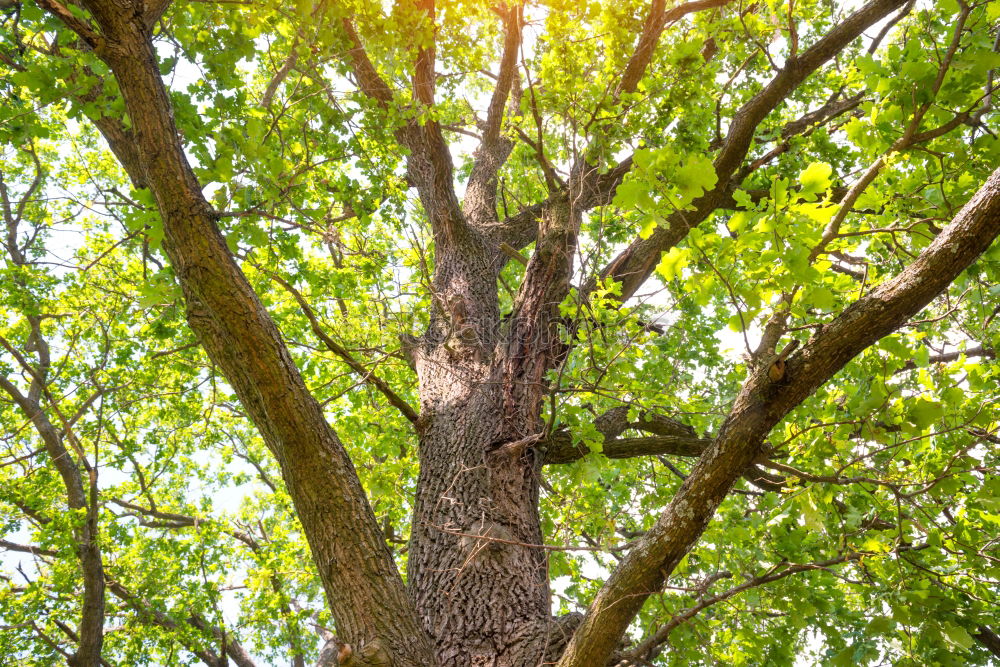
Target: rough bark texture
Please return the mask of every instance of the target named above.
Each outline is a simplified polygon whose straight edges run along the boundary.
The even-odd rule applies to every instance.
[[[602,588],[558,664],[562,667],[603,665],[610,659],[613,649],[648,596],[657,591],[704,530],[719,505],[737,479],[753,461],[766,454],[762,443],[772,427],[861,351],[903,324],[941,292],[1000,235],[1000,172],[998,168],[952,222],[914,262],[898,276],[862,298],[814,335],[801,351],[789,358],[782,379],[771,381],[767,364],[759,367],[745,383],[717,437],[652,528],[629,553]]]
[[[433,285],[436,308],[428,331],[413,349],[421,396],[420,470],[409,557],[409,580],[424,626],[436,642],[441,665],[535,665],[547,654],[549,642],[563,642],[564,627],[549,620],[548,574],[538,512],[540,460],[529,446],[540,431],[540,402],[544,385],[542,376],[550,366],[544,351],[556,349],[548,322],[553,310],[552,298],[524,288],[512,315],[501,323],[496,283],[504,255],[478,230],[490,228],[490,219],[464,222],[456,234],[437,233],[437,260]],[[547,259],[534,262],[541,281],[560,270]],[[466,208],[477,209],[467,199]]]
[[[184,292],[189,322],[212,359],[221,368],[277,459],[306,534],[341,636],[373,664],[434,665],[434,658],[425,634],[420,629],[410,600],[351,463],[339,439],[327,423],[319,405],[306,388],[274,324],[232,258],[215,224],[215,216],[184,156],[152,47],[150,30],[139,11],[116,3],[96,1],[85,3],[102,30],[95,48],[118,80],[133,127],[134,146],[144,173],[133,181],[147,183],[154,195],[164,223],[164,247]]]
[[[517,638],[534,631],[538,620],[548,616],[547,570],[543,553],[528,546],[542,541],[538,515],[537,464],[532,453],[508,452],[500,446],[507,427],[502,417],[499,387],[500,371],[495,362],[501,324],[495,288],[500,253],[487,251],[477,231],[467,228],[462,236],[439,240],[434,299],[441,306],[434,313],[429,331],[415,344],[413,355],[420,383],[420,469],[408,564],[410,585],[425,628],[436,641],[439,661],[445,665],[511,665],[534,664]]]
[[[568,294],[583,211],[608,201],[632,163],[629,158],[601,174],[582,158],[569,181],[547,200],[501,222],[496,213],[497,172],[511,150],[501,131],[504,107],[517,90],[515,69],[522,19],[520,7],[502,9],[506,37],[501,69],[464,202],[458,204],[449,149],[437,121],[403,121],[395,136],[408,151],[407,174],[418,193],[434,235],[433,310],[427,332],[407,344],[419,379],[419,475],[405,589],[344,447],[305,386],[275,326],[231,256],[181,148],[151,44],[149,17],[162,12],[162,3],[144,8],[124,0],[85,0],[101,34],[52,5],[48,7],[95,49],[116,76],[134,129],[98,123],[134,181],[153,190],[165,227],[164,247],[184,291],[189,321],[213,361],[221,368],[276,457],[316,561],[344,649],[339,648],[341,665],[529,667],[544,662],[590,667],[605,665],[640,607],[690,549],[735,481],[761,456],[763,439],[776,423],[859,352],[917,312],[981,252],[1000,231],[1000,170],[912,266],[837,317],[789,360],[778,382],[761,366],[748,378],[718,436],[703,440],[681,424],[651,417],[629,425],[620,411],[599,422],[611,452],[626,456],[659,450],[701,457],[696,467],[652,529],[638,541],[602,589],[587,615],[551,619],[547,565],[538,511],[540,466],[578,458],[581,452],[556,434],[546,440],[540,414],[549,371],[558,367],[567,349],[559,342],[559,305]],[[733,183],[761,120],[810,74],[905,0],[872,0],[797,57],[739,111],[715,161],[720,185],[648,240],[634,243],[603,273],[622,282],[625,299],[647,279],[661,253],[719,207],[731,204]],[[616,95],[636,88],[666,22],[687,12],[725,3],[703,0],[666,12],[664,2],[654,2]],[[346,53],[360,89],[384,109],[394,106],[393,91],[379,76],[349,19],[340,23],[352,47]],[[507,257],[501,244],[522,248],[534,241],[535,247],[509,317],[500,317],[497,280]],[[413,64],[413,98],[418,109],[434,103],[434,49],[423,48]],[[660,440],[620,438],[627,427],[643,430]],[[434,2],[416,2],[433,31]]]
[[[496,388],[496,375],[488,366],[476,364],[482,375],[470,374],[470,366],[440,358],[450,353],[445,350],[429,356],[418,368],[421,378],[422,410],[428,426],[420,438],[421,463],[410,550],[409,576],[414,597],[427,631],[435,638],[441,665],[529,665],[538,663],[545,642],[526,647],[524,639],[537,634],[540,619],[548,619],[548,577],[544,552],[531,546],[542,543],[538,514],[538,465],[532,452],[505,450],[496,440],[504,428]]]

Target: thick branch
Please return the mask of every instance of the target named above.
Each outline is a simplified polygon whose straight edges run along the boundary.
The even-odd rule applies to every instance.
[[[171,4],[173,0],[145,0],[144,6],[143,18],[147,27],[151,29],[167,10]]]
[[[411,118],[395,131],[396,139],[410,151],[406,163],[409,180],[417,189],[422,203],[434,229],[437,243],[455,245],[454,240],[466,231],[464,218],[454,188],[452,158],[438,121],[424,116],[432,114],[434,83],[434,47],[419,49],[413,77],[414,94],[424,108],[410,109]],[[347,54],[360,89],[383,109],[388,109],[393,101],[392,91],[378,73],[367,54],[356,30],[346,17],[341,23],[352,45]],[[420,0],[418,7],[427,13],[433,31],[434,0]]]
[[[642,413],[636,421],[630,422],[628,418],[629,406],[617,406],[598,416],[594,421],[595,428],[603,437],[604,442],[602,451],[609,458],[627,458],[635,456],[662,454],[685,456],[698,456],[713,440],[706,438],[699,438],[689,426],[655,413]],[[574,445],[572,436],[568,431],[560,430],[538,446],[544,453],[544,463],[549,464],[567,463],[580,459],[588,453],[589,449],[581,443]],[[621,434],[630,428],[655,435],[645,438],[619,438]]]
[[[556,365],[558,357],[565,351],[558,334],[559,306],[569,292],[573,261],[582,214],[564,197],[548,205],[543,212],[536,248],[525,269],[524,279],[514,300],[513,311],[508,323],[507,347],[502,362],[503,409],[506,420],[516,431],[502,436],[514,439],[537,433],[542,396],[547,385],[545,374]]]
[[[41,556],[54,557],[58,555],[57,551],[42,548],[31,545],[23,545],[8,541],[0,538],[0,549],[17,552],[30,554],[36,556]]]
[[[504,47],[497,82],[489,105],[481,142],[475,154],[475,160],[469,180],[464,201],[464,211],[473,224],[495,223],[497,219],[496,206],[497,174],[511,152],[512,142],[502,135],[504,110],[516,77],[517,58],[520,47],[523,24],[523,5],[515,5],[502,12],[505,31]]]
[[[636,422],[627,422],[628,407],[622,406],[608,411],[595,419],[595,425],[604,438],[602,448],[603,456],[614,459],[664,455],[697,458],[713,443],[712,438],[699,438],[690,427],[667,417],[653,413],[644,413]],[[539,444],[537,448],[543,455],[544,464],[553,465],[570,463],[581,459],[591,451],[583,442],[574,444],[572,436],[567,430],[556,431],[548,440]],[[755,464],[746,471],[744,479],[766,491],[780,490],[781,478],[767,473]],[[629,429],[639,430],[653,435],[638,437],[620,438],[621,433]]]
[[[189,322],[214,362],[220,367],[280,464],[282,473],[307,537],[340,632],[356,646],[379,645],[399,665],[434,665],[434,657],[352,464],[340,440],[327,423],[320,405],[307,389],[275,325],[233,259],[215,223],[215,215],[184,155],[149,33],[140,17],[109,0],[86,1],[110,47],[101,54],[114,73],[135,129],[133,135],[145,179],[155,196],[165,232],[163,245],[184,292]]]
[[[772,381],[767,364],[757,369],[745,383],[717,437],[651,529],[629,553],[602,588],[558,665],[562,667],[605,664],[627,627],[650,594],[658,589],[701,535],[716,510],[746,467],[765,454],[764,439],[777,423],[860,352],[907,321],[940,293],[1000,235],[1000,172],[999,168],[925,251],[899,275],[863,297],[814,335],[813,339],[786,361],[783,377]]]
[[[691,228],[701,223],[726,201],[734,184],[731,179],[745,159],[758,126],[764,118],[780,105],[799,84],[858,37],[866,29],[903,4],[906,0],[873,0],[836,26],[815,44],[797,57],[790,57],[781,71],[758,93],[737,111],[730,125],[726,139],[714,162],[718,184],[692,203],[692,210],[674,212],[648,239],[637,239],[602,271],[601,276],[622,283],[622,300],[631,297],[652,273],[662,253],[677,244]]]
[[[359,87],[364,94],[379,103],[383,108],[387,108],[393,98],[392,90],[379,74],[365,51],[358,34],[350,20],[345,17],[342,21],[342,26],[352,45],[346,54],[350,61]]]
[[[724,6],[733,0],[697,0],[679,5],[667,11],[664,0],[653,0],[635,50],[626,67],[615,91],[616,100],[623,94],[634,92],[652,59],[657,44],[666,26],[680,19],[687,14],[707,9]]]
[[[711,439],[703,438],[666,435],[641,437],[619,438],[604,441],[601,451],[608,458],[617,459],[656,455],[670,455],[688,457],[699,457],[711,443]],[[561,432],[544,443],[544,460],[546,464],[563,464],[575,461],[587,455],[590,450],[582,443],[574,444],[569,433]]]
[[[289,46],[289,51],[284,61],[273,76],[266,87],[261,99],[260,106],[265,109],[269,108],[279,87],[296,65],[298,58],[299,51],[298,47],[300,38],[297,34]]]
[[[102,645],[105,603],[105,584],[102,558],[97,535],[96,512],[91,511],[82,475],[74,459],[64,444],[62,436],[49,419],[37,402],[24,395],[4,377],[0,376],[0,388],[7,392],[32,423],[43,442],[49,456],[61,477],[66,490],[68,507],[81,513],[81,524],[76,530],[76,555],[80,562],[84,588],[80,621],[78,650],[69,659],[69,664],[73,667],[96,664],[100,658]]]
[[[980,626],[977,633],[972,635],[974,639],[1000,659],[1000,636],[987,626]]]
[[[97,664],[101,656],[105,607],[105,586],[103,566],[98,536],[96,471],[90,467],[78,447],[79,462],[66,448],[65,433],[57,429],[41,406],[40,399],[44,395],[68,432],[69,427],[48,390],[48,374],[51,361],[49,345],[42,332],[40,314],[26,314],[38,362],[33,365],[1,336],[0,343],[18,362],[32,379],[26,395],[4,376],[0,376],[0,390],[6,392],[34,427],[61,479],[65,489],[67,506],[78,514],[79,525],[74,526],[75,550],[80,563],[84,591],[81,602],[78,649],[68,660],[71,667]],[[35,166],[35,176],[17,209],[16,217],[12,214],[8,190],[1,179],[4,221],[7,228],[7,249],[12,265],[19,267],[29,267],[28,260],[17,244],[17,229],[26,202],[42,182],[42,168],[33,149],[31,153]],[[79,466],[83,466],[90,475],[89,494]],[[22,278],[15,277],[15,281],[25,286]]]
[[[97,52],[105,48],[105,40],[91,25],[71,12],[67,7],[55,0],[39,0],[38,5],[44,10],[57,17],[69,28],[83,39],[86,44]]]
[[[435,77],[434,69],[436,53],[434,31],[435,33],[435,0],[416,0],[415,4],[418,11],[423,12],[431,33],[431,38],[428,45],[422,45],[418,47],[413,76],[413,89],[415,98],[425,106],[430,107],[434,105]],[[421,38],[419,42],[425,42]]]

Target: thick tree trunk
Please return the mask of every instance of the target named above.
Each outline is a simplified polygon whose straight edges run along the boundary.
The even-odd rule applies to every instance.
[[[540,664],[547,652],[550,626],[557,627],[550,619],[547,562],[543,548],[538,508],[540,462],[523,437],[538,428],[537,404],[530,419],[520,419],[516,428],[505,415],[504,351],[509,335],[502,335],[496,284],[501,257],[473,228],[466,227],[462,238],[439,239],[434,291],[436,309],[427,333],[411,349],[420,384],[420,467],[408,565],[410,587],[425,629],[435,641],[441,665],[516,667]],[[560,647],[565,643],[556,631],[550,640]]]
[[[410,171],[428,185],[417,186],[435,231],[436,262],[433,289],[435,309],[428,331],[411,351],[420,382],[420,468],[408,566],[411,589],[426,629],[436,643],[440,664],[462,666],[530,667],[557,658],[578,620],[574,617],[551,619],[547,561],[538,509],[541,456],[532,446],[543,438],[541,407],[547,388],[547,375],[565,350],[558,337],[559,305],[568,293],[580,216],[565,196],[543,207],[537,245],[509,316],[500,321],[497,282],[506,257],[501,251],[494,205],[484,205],[475,189],[466,197],[464,214],[440,205],[431,175],[414,169]],[[484,165],[477,175],[487,180],[489,168]]]
[[[545,552],[535,546],[542,542],[538,511],[538,464],[532,452],[516,452],[496,446],[495,437],[502,429],[499,393],[486,368],[481,376],[474,373],[477,364],[443,363],[425,366],[422,373],[422,406],[431,412],[420,440],[420,469],[408,570],[412,591],[426,629],[437,642],[439,659],[442,665],[494,665],[500,667],[538,664],[540,655],[525,655],[527,639],[541,652],[541,644],[536,643],[539,628],[548,618],[549,603]]]

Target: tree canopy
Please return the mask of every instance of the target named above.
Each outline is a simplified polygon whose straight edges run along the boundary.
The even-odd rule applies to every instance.
[[[874,1],[457,0],[0,0],[0,654],[22,665],[271,665],[572,667],[666,665],[1000,665],[1000,362],[1000,112],[1000,0]]]

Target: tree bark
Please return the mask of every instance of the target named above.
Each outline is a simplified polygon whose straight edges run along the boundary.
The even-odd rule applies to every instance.
[[[203,196],[200,186],[185,157],[159,71],[142,5],[94,0],[84,3],[100,27],[99,36],[62,15],[61,7],[50,1],[44,5],[88,41],[116,76],[133,128],[132,135],[143,173],[132,181],[146,183],[153,193],[165,228],[163,246],[183,290],[189,322],[213,361],[219,365],[276,458],[310,545],[340,636],[351,646],[350,651],[371,665],[426,666],[436,663],[429,641],[420,628],[415,611],[350,460],[336,434],[326,421],[320,405],[307,389],[275,325],[233,259],[215,223],[215,213]]]
[[[490,226],[463,218],[460,224],[438,226],[433,296],[435,307],[428,331],[412,345],[411,353],[419,380],[420,405],[419,436],[420,466],[408,564],[409,581],[424,627],[435,641],[440,664],[458,667],[469,665],[518,667],[538,664],[568,637],[565,624],[550,619],[547,564],[538,511],[540,459],[529,447],[539,430],[541,375],[547,369],[544,359],[529,353],[519,359],[543,364],[521,375],[510,365],[510,346],[519,341],[532,349],[544,337],[530,327],[519,327],[516,314],[501,322],[496,284],[504,256],[479,229]]]
[[[133,0],[83,0],[101,30],[96,32],[52,0],[40,1],[86,40],[115,73],[133,128],[101,127],[134,182],[153,191],[165,230],[163,247],[180,282],[191,327],[230,383],[277,459],[315,559],[341,639],[339,662],[345,665],[528,667],[561,658],[559,665],[604,666],[637,612],[693,545],[734,483],[764,453],[762,444],[770,428],[859,352],[921,309],[1000,233],[1000,170],[910,268],[834,319],[786,364],[783,377],[773,381],[766,366],[752,372],[716,439],[698,439],[683,429],[658,433],[659,442],[618,439],[626,424],[608,426],[624,456],[649,446],[682,448],[700,460],[667,509],[607,581],[586,617],[550,618],[547,563],[538,509],[543,433],[541,409],[549,373],[567,352],[559,338],[559,305],[568,294],[582,211],[606,202],[631,166],[630,159],[602,174],[581,160],[568,185],[540,204],[500,224],[496,214],[496,175],[511,149],[501,132],[502,111],[513,88],[522,17],[518,8],[503,13],[507,32],[499,80],[463,207],[455,195],[452,159],[437,121],[405,121],[395,135],[409,151],[406,168],[432,227],[435,245],[429,330],[407,345],[419,380],[420,412],[408,414],[418,432],[420,465],[408,559],[408,591],[403,584],[347,453],[303,381],[277,329],[230,254],[181,147],[151,41],[149,17],[163,12],[164,2],[145,7]],[[731,198],[730,179],[744,160],[758,124],[807,76],[905,0],[873,0],[788,65],[739,112],[715,162],[721,185],[696,202],[698,222]],[[650,241],[628,249],[604,273],[623,283],[625,299],[648,277],[662,250],[684,237],[687,222],[656,232]],[[509,317],[501,318],[496,284],[506,259],[501,242],[520,248],[533,240],[537,243]],[[341,21],[351,46],[347,53],[361,90],[386,110],[394,104],[392,88],[379,78],[348,18]],[[656,1],[618,92],[632,90],[644,72],[669,13]],[[412,81],[415,105],[430,107],[434,100],[434,48],[419,49]],[[550,449],[551,462],[574,460],[580,451],[570,445]],[[680,6],[685,11],[722,5],[721,1],[705,0]],[[434,2],[423,0],[415,4],[433,22]]]
[[[606,664],[624,632],[649,595],[659,590],[675,567],[696,542],[738,477],[758,458],[766,455],[764,439],[776,424],[859,353],[906,322],[940,293],[1000,235],[1000,172],[999,168],[926,250],[898,276],[875,289],[817,332],[803,349],[788,359],[781,379],[771,380],[768,363],[761,366],[747,379],[719,433],[660,517],[612,574],[598,594],[558,664],[562,667],[582,667]]]

